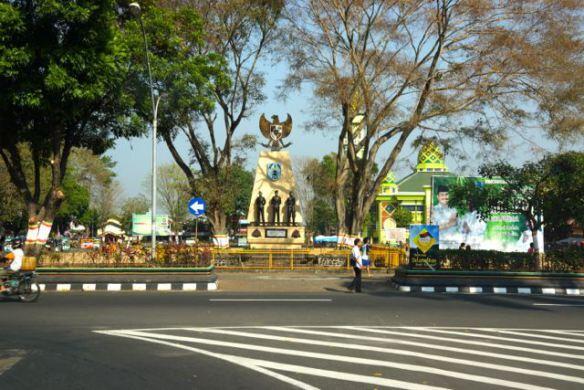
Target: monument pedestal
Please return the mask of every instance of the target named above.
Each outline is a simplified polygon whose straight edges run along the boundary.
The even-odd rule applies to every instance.
[[[247,233],[247,241],[252,249],[300,249],[305,243],[305,229],[300,207],[297,200],[295,200],[295,225],[291,227],[286,217],[286,201],[295,190],[295,181],[290,156],[287,151],[261,151],[258,161],[247,220],[251,221]],[[270,202],[277,191],[281,201],[279,211],[281,224],[274,222],[276,219]],[[259,215],[256,201],[261,191],[265,201],[265,206],[264,210],[265,224],[257,220]]]
[[[252,249],[301,249],[305,243],[305,230],[304,226],[249,226],[248,229],[247,239],[249,244]]]

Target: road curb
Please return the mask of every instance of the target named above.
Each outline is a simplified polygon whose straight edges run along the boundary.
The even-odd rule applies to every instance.
[[[150,291],[186,291],[190,292],[205,291],[218,291],[218,281],[213,282],[181,283],[39,283],[41,291],[50,292],[116,292],[127,291],[131,292]]]
[[[481,294],[498,295],[555,295],[578,296],[584,296],[584,289],[572,288],[540,287],[510,287],[488,286],[415,286],[401,285],[393,283],[394,288],[401,292],[408,293],[428,293],[451,294],[466,294],[477,295]]]

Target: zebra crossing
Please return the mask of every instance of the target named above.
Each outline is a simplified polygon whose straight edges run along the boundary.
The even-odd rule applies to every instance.
[[[555,389],[584,389],[584,330],[445,327],[336,326],[252,326],[101,330],[97,333],[184,350],[213,359],[220,363],[226,362],[247,368],[252,373],[260,373],[279,381],[283,388],[315,389],[320,388],[338,389],[343,388],[385,388],[426,390],[447,389],[496,389],[503,388],[532,390]]]

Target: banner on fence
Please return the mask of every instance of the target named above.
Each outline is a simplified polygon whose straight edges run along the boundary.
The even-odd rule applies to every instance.
[[[437,268],[439,264],[438,261],[438,254],[440,238],[440,233],[437,225],[410,225],[410,238],[409,242],[410,246],[410,268]]]
[[[470,177],[434,176],[432,186],[432,200],[431,223],[439,226],[440,238],[440,249],[457,249],[463,243],[473,249],[486,250],[494,250],[508,252],[527,252],[532,241],[532,236],[524,216],[517,213],[493,213],[489,219],[485,221],[481,220],[477,212],[473,210],[467,211],[460,211],[448,206],[449,192],[450,188],[454,186],[458,180],[473,180],[480,185],[489,184],[498,184],[503,185],[503,183],[479,177]],[[543,234],[541,230],[538,235],[539,241],[539,248],[543,248]]]

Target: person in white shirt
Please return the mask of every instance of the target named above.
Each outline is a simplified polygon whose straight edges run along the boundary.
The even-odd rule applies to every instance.
[[[354,244],[351,255],[351,265],[353,266],[354,274],[354,278],[348,288],[350,291],[354,291],[361,294],[361,280],[362,260],[362,256],[361,251],[362,241],[358,238],[354,239]]]
[[[9,265],[0,270],[0,277],[10,275],[11,273],[18,272],[22,268],[22,264],[24,256],[24,253],[22,249],[22,242],[19,240],[15,240],[11,243],[12,251],[4,257],[9,261],[10,261]]]

